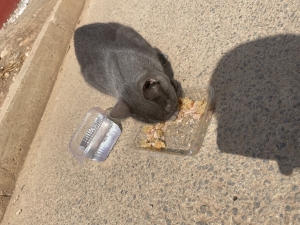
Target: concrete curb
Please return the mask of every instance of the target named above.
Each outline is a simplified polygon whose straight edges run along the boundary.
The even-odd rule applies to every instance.
[[[13,85],[11,86],[10,91],[0,111],[0,197],[5,197],[5,202],[9,202],[10,197],[14,189],[18,174],[21,169],[43,114],[59,71],[67,51],[76,26],[85,4],[85,0],[59,0],[53,10],[38,36],[30,53]],[[0,222],[5,213],[0,210]]]

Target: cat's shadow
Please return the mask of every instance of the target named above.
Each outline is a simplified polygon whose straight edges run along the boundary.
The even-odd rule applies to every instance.
[[[249,157],[274,160],[278,162],[279,168],[281,173],[287,175],[291,174],[294,168],[300,167],[300,36],[294,35],[278,35],[256,40],[240,45],[224,55],[219,62],[213,74],[210,85],[215,89],[215,111],[218,123],[217,134],[217,143],[220,150],[227,153],[243,155]]]

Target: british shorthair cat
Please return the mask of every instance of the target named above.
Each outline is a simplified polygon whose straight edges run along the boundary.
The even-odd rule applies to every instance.
[[[76,30],[74,36],[75,53],[85,79],[91,86],[104,93],[115,97],[117,101],[110,113],[111,118],[122,119],[126,118],[130,116],[138,120],[148,123],[154,123],[166,121],[170,119],[175,119],[178,112],[178,99],[182,93],[182,89],[180,83],[175,80],[170,63],[159,49],[152,47],[143,37],[130,27],[115,23],[96,23],[83,26]]]

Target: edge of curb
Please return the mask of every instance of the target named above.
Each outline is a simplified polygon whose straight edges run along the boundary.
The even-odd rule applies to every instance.
[[[5,197],[4,202],[6,208],[15,187],[17,177],[21,170],[42,117],[65,56],[68,51],[71,39],[85,6],[86,0],[58,0],[50,16],[44,24],[36,40],[15,81],[12,85],[0,111],[0,197]],[[0,223],[4,215],[5,211],[0,210]]]

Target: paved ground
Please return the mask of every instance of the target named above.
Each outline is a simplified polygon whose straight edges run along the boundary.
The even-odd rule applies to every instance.
[[[13,90],[12,84],[16,84],[22,75],[19,73],[24,61],[30,53],[35,41],[39,35],[44,24],[50,15],[57,0],[31,0],[26,9],[21,16],[12,23],[0,30],[0,109],[0,113],[7,110],[8,107],[1,107],[5,99],[13,97],[15,93]],[[4,212],[14,188],[17,175],[22,166],[27,153],[22,144],[19,144],[17,140],[23,138],[20,134],[16,135],[20,138],[13,138],[13,134],[10,139],[14,144],[14,146],[9,144],[9,141],[6,135],[3,135],[3,131],[7,134],[12,134],[11,129],[5,129],[2,122],[4,122],[0,116],[0,134],[0,178],[0,222],[4,214]],[[20,131],[20,123],[17,123]],[[19,100],[24,102],[24,98]],[[26,127],[26,132],[28,132],[28,128]],[[34,102],[31,98],[30,102]],[[35,136],[33,132],[31,136]],[[26,89],[30,88],[28,85]],[[11,115],[9,119],[12,120]]]
[[[75,2],[72,0],[53,0],[49,6],[50,1],[45,4],[35,4],[35,1],[31,1],[26,11],[16,22],[17,24],[10,25],[0,33],[1,49],[4,45],[8,54],[1,59],[1,64],[8,61],[17,54],[22,56],[23,51],[30,51],[24,62],[18,62],[17,68],[21,67],[21,71],[17,71],[9,66],[11,72],[6,72],[6,65],[4,74],[9,74],[6,84],[10,89],[0,109],[0,214],[1,221],[14,189],[17,178],[43,115],[46,106],[65,55],[68,49],[75,28],[81,15],[85,1],[81,0]],[[15,81],[10,83],[10,77]],[[22,40],[23,45],[17,44]]]
[[[203,145],[199,154],[192,158],[160,157],[129,151],[124,144],[124,139],[119,142],[106,162],[100,164],[88,161],[79,166],[68,151],[68,143],[71,135],[88,109],[96,105],[106,108],[112,105],[114,100],[97,92],[83,82],[72,46],[66,57],[39,127],[17,182],[16,188],[2,223],[7,224],[211,224],[300,224],[300,185],[299,130],[300,16],[299,1],[271,1],[265,2],[223,1],[153,1],[146,3],[137,0],[129,1],[98,1],[90,0],[80,25],[95,22],[117,21],[132,26],[144,36],[149,42],[168,54],[177,78],[184,86],[211,85],[216,91],[216,111],[210,125]],[[133,124],[129,121],[124,124],[125,129]],[[128,129],[124,134],[130,136]]]
[[[16,22],[10,24],[6,27],[0,30],[0,51],[1,55],[0,62],[0,66],[3,67],[7,74],[0,69],[0,107],[2,106],[3,102],[7,95],[11,83],[15,80],[21,65],[12,66],[11,64],[20,62],[22,65],[22,60],[18,60],[23,56],[26,57],[26,53],[29,53],[31,50],[35,40],[40,32],[43,25],[49,16],[57,0],[45,1],[31,0],[25,10],[15,21]]]

